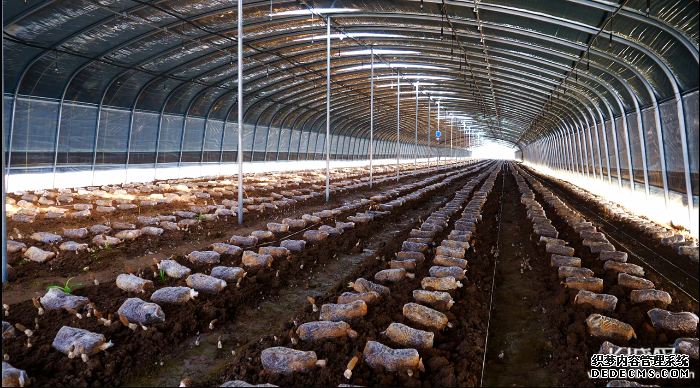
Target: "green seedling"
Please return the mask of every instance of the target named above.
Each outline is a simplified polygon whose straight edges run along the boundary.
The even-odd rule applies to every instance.
[[[161,283],[165,284],[167,280],[165,272],[162,269],[158,271],[159,281],[160,279]]]
[[[154,205],[153,207],[152,205],[150,211],[153,212],[155,211]]]
[[[112,250],[112,247],[108,244],[110,243],[105,243],[104,248],[104,249],[108,251]]]
[[[90,256],[95,260],[99,260],[100,258],[99,254],[96,253],[98,252],[92,252]]]
[[[82,282],[71,286],[69,284],[73,277],[72,277],[68,279],[67,280],[63,286],[58,286],[56,285],[47,287],[46,289],[49,290],[55,288],[59,289],[69,294],[72,294],[73,289],[77,287],[83,286]]]
[[[19,263],[19,265],[22,265],[28,263],[28,260],[26,259],[22,259]]]
[[[204,217],[202,212],[200,212],[199,216],[196,216],[195,219],[200,220],[200,221],[205,219],[204,218]]]

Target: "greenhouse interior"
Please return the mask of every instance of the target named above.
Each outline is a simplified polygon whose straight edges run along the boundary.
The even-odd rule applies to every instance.
[[[2,13],[2,300],[2,386],[225,386],[584,386],[588,387],[699,386],[699,101],[700,2],[690,0],[3,0]]]

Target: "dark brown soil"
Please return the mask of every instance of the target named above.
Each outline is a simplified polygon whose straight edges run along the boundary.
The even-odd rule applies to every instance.
[[[603,341],[586,333],[585,319],[596,310],[572,303],[576,292],[564,288],[543,247],[538,245],[512,173],[507,169],[500,171],[482,212],[483,220],[477,226],[473,247],[466,252],[469,266],[463,288],[451,292],[456,304],[446,313],[454,327],[440,332],[411,323],[412,327],[435,332],[435,348],[419,351],[426,369],[411,376],[369,368],[361,359],[366,341],[375,340],[397,348],[382,333],[391,322],[408,323],[401,310],[404,304],[413,300],[412,291],[420,288],[420,279],[428,275],[432,251],[410,279],[391,285],[391,294],[378,305],[369,307],[368,316],[348,322],[359,335],[354,339],[345,338],[292,345],[289,333],[298,324],[319,319],[308,304],[298,311],[295,307],[275,322],[274,334],[261,335],[252,327],[245,333],[226,333],[232,340],[209,357],[232,362],[199,383],[214,385],[237,378],[254,384],[269,383],[286,386],[335,386],[345,384],[372,386],[480,386],[491,295],[493,300],[483,385],[604,386],[608,381],[589,379],[590,357],[597,352]],[[117,321],[107,328],[91,317],[80,320],[66,312],[48,311],[39,317],[27,294],[20,302],[12,303],[7,321],[33,327],[35,318],[39,318],[39,327],[27,348],[25,335],[3,342],[3,352],[13,366],[26,370],[33,386],[112,386],[130,384],[156,369],[162,360],[173,359],[198,336],[216,333],[207,327],[214,318],[222,328],[239,317],[255,314],[261,305],[293,287],[308,289],[317,288],[325,266],[340,255],[359,255],[377,230],[402,225],[364,261],[356,261],[350,274],[315,298],[316,304],[335,303],[339,294],[348,290],[347,283],[361,277],[372,280],[376,272],[385,268],[412,228],[447,202],[476,174],[469,174],[381,219],[293,255],[289,260],[276,260],[271,270],[250,271],[238,289],[232,283],[219,295],[200,294],[196,301],[182,306],[162,305],[167,322],[133,332]],[[329,205],[321,200],[254,219],[250,216],[242,228],[234,225],[235,219],[205,225],[200,231],[180,232],[100,252],[100,259],[86,263],[56,260],[54,271],[46,271],[33,264],[13,266],[18,285],[29,290],[36,274],[41,281],[76,275],[86,264],[106,275],[124,271],[124,263],[142,263],[157,255],[174,255],[174,259],[185,264],[184,254],[236,234],[246,234],[283,215],[287,217],[342,205],[343,200],[362,198],[397,185],[386,183],[384,187],[337,195]],[[536,197],[561,235],[576,251],[575,256],[604,280],[604,292],[619,296],[616,312],[604,314],[633,325],[638,338],[616,345],[643,348],[669,346],[680,335],[652,328],[645,313],[654,305],[633,305],[627,298],[629,291],[616,286],[616,277],[605,273],[601,263],[537,192]],[[61,355],[50,346],[56,333],[64,324],[102,333],[116,345],[106,353],[93,356],[87,363]],[[319,358],[329,360],[325,368],[291,376],[269,375],[261,366],[260,352],[273,345],[315,351]],[[132,296],[116,288],[111,281],[77,288],[75,294],[89,297],[102,313],[115,313],[125,299],[136,296],[148,301],[151,292]],[[665,309],[698,313],[698,306],[653,271],[648,271],[646,277],[671,294],[675,302]],[[544,182],[554,186],[562,199],[588,217],[573,193],[552,180]],[[699,385],[697,380],[646,380],[644,383],[676,386]],[[354,355],[360,359],[349,381],[342,376],[347,364]],[[452,228],[458,212],[435,241],[440,242]],[[146,278],[153,277],[147,266],[132,266]],[[240,265],[240,259],[222,257],[222,265]],[[526,257],[533,269],[520,273],[520,262]],[[208,272],[213,265],[192,266],[193,272]],[[494,290],[492,286],[496,251],[499,255]],[[165,285],[184,285],[184,280],[168,279]],[[698,374],[698,361],[691,361],[691,370]],[[401,184],[414,181],[407,177]]]
[[[239,226],[236,217],[228,217],[212,222],[203,222],[200,227],[188,230],[166,231],[159,237],[144,236],[134,241],[96,252],[62,253],[42,264],[23,259],[20,252],[9,254],[9,282],[3,284],[3,300],[7,303],[14,303],[43,294],[46,286],[59,283],[64,279],[75,277],[75,282],[88,282],[88,270],[102,282],[113,281],[118,273],[124,272],[124,265],[135,269],[150,265],[153,258],[159,259],[205,249],[214,242],[221,242],[232,235],[247,235],[254,230],[266,230],[266,224],[282,218],[298,218],[305,214],[341,206],[345,203],[425,178],[430,173],[424,172],[414,176],[404,176],[398,184],[393,178],[378,182],[373,189],[363,188],[333,194],[329,203],[321,196],[295,205],[266,212],[262,214],[252,212],[245,214],[243,225]],[[89,218],[78,220],[62,220],[58,221],[38,219],[32,225],[8,221],[8,231],[15,236],[15,240],[44,249],[59,252],[54,245],[38,243],[28,237],[35,231],[45,231],[61,234],[63,228],[90,227],[95,224],[105,222],[103,216],[94,214]],[[108,217],[113,221],[136,223],[139,214],[146,216],[166,215],[178,210],[187,210],[191,206],[183,203],[157,205],[151,210],[139,212],[135,209],[124,211],[118,210]],[[80,243],[89,243],[93,236],[73,240]],[[206,201],[199,198],[195,205],[204,206]],[[17,238],[13,229],[18,229],[23,238]],[[296,189],[307,187],[303,185],[292,187]],[[256,196],[270,194],[254,192]],[[226,198],[217,198],[217,203]]]
[[[227,380],[241,379],[250,383],[269,383],[286,386],[336,386],[341,383],[370,386],[474,386],[479,384],[488,309],[488,301],[493,269],[491,249],[496,244],[496,235],[490,232],[494,226],[502,183],[498,180],[484,208],[483,214],[484,222],[480,223],[476,233],[479,237],[467,257],[470,264],[468,277],[463,288],[450,292],[456,303],[446,314],[455,327],[441,332],[412,323],[412,327],[435,332],[435,348],[419,351],[427,370],[423,373],[417,372],[411,378],[404,373],[398,374],[383,371],[381,367],[373,370],[361,361],[353,371],[353,377],[348,381],[343,376],[346,365],[354,355],[362,360],[362,352],[367,341],[374,340],[392,345],[390,341],[381,334],[391,322],[408,323],[402,313],[403,304],[413,301],[412,291],[420,288],[420,280],[427,275],[432,254],[415,272],[415,279],[407,279],[392,285],[390,295],[384,298],[378,306],[370,306],[367,316],[348,322],[359,335],[356,339],[343,338],[292,345],[287,333],[294,328],[294,322],[286,322],[275,341],[274,337],[266,337],[251,345],[243,352],[225,369],[221,380],[208,382],[215,385]],[[266,374],[259,359],[262,350],[272,346],[286,346],[301,350],[314,350],[319,358],[328,360],[328,365],[324,368],[307,373],[288,376]],[[408,236],[409,228],[393,237],[378,254],[388,259],[401,249],[401,244]],[[379,261],[361,267],[346,280],[351,281],[361,277],[373,279],[374,273],[387,267],[386,261]],[[348,288],[340,288],[316,300],[316,304],[335,303],[337,296]],[[318,320],[318,313],[313,313],[310,307],[299,315],[298,323]],[[449,232],[456,216],[449,226],[435,241],[439,241]]]
[[[29,300],[10,305],[10,316],[5,319],[12,323],[21,323],[28,327],[33,327],[35,318],[39,318],[39,328],[31,339],[32,347],[25,347],[25,336],[21,335],[12,340],[4,340],[3,353],[10,355],[10,363],[15,367],[26,370],[34,386],[86,386],[119,385],[128,378],[146,372],[185,341],[193,341],[197,335],[208,331],[209,322],[216,319],[218,325],[224,324],[241,312],[255,310],[263,299],[273,297],[283,289],[291,286],[314,287],[308,281],[309,275],[330,260],[340,251],[362,251],[361,241],[369,236],[383,220],[378,220],[366,226],[350,230],[340,236],[310,247],[286,260],[276,260],[271,269],[258,271],[250,270],[238,289],[232,283],[219,295],[200,294],[195,302],[189,302],[183,306],[162,306],[166,316],[166,322],[152,326],[146,331],[139,329],[133,332],[117,321],[108,327],[98,324],[94,317],[80,320],[67,312],[48,311],[40,317]],[[116,345],[106,353],[97,355],[85,364],[79,360],[72,360],[57,352],[51,346],[55,334],[64,325],[78,327],[103,334]],[[77,288],[74,294],[88,297],[103,314],[115,313],[124,300],[134,296],[148,300],[152,291],[143,294],[131,295],[118,289],[110,282],[97,286],[91,285]],[[446,193],[435,197],[425,196],[422,200],[408,203],[388,216],[388,220],[410,212],[426,213],[423,207],[430,201],[436,201]],[[186,263],[195,272],[207,273],[213,265],[194,266]],[[222,257],[222,265],[240,265],[240,259]],[[184,280],[169,279],[165,285],[172,286],[186,285]],[[140,272],[145,278],[152,278],[152,272],[147,269]],[[187,261],[181,254],[173,258],[183,264]],[[467,181],[465,177],[453,183],[454,188]],[[455,192],[453,187],[445,192]],[[372,265],[377,260],[370,260]]]
[[[641,265],[647,268],[653,266],[652,271],[662,274],[678,285],[665,284],[671,288],[679,286],[698,300],[698,274],[700,270],[700,264],[691,260],[686,256],[680,255],[673,247],[664,245],[651,237],[635,229],[628,223],[608,217],[601,206],[592,200],[584,199],[569,190],[557,180],[540,174],[536,174],[537,178],[547,187],[569,204],[580,212],[601,231],[625,245],[623,250],[631,253],[629,259],[631,263]],[[528,171],[535,173],[532,169]]]
[[[583,245],[580,236],[562,219],[557,216],[554,208],[550,207],[541,195],[535,191],[537,201],[542,205],[548,217],[559,232],[559,238],[568,242],[575,250],[575,256],[581,258],[583,267],[592,269],[596,275],[604,279],[604,292],[618,297],[617,309],[613,312],[601,312],[589,306],[573,304],[577,291],[565,289],[559,282],[556,269],[551,267],[548,285],[542,292],[554,296],[543,304],[549,316],[555,318],[554,324],[548,326],[544,334],[548,337],[556,349],[567,349],[563,352],[558,351],[552,354],[552,365],[566,371],[566,377],[556,383],[561,386],[579,386],[606,385],[606,381],[588,379],[586,372],[590,369],[590,357],[598,352],[604,340],[587,334],[585,320],[591,313],[599,313],[629,324],[634,328],[637,338],[630,341],[613,341],[616,345],[638,348],[670,347],[677,338],[689,336],[673,332],[653,328],[646,313],[650,308],[659,307],[651,303],[635,305],[628,298],[629,291],[617,286],[617,277],[610,271],[604,271],[602,262],[597,259],[597,255],[590,252],[589,248]],[[670,311],[690,311],[698,315],[698,306],[685,295],[674,288],[663,286],[663,280],[654,273],[647,270],[646,278],[657,284],[657,288],[670,293],[674,303],[664,308]],[[698,385],[698,380],[648,380],[643,383],[659,384],[663,386],[677,386]],[[698,363],[696,359],[691,364],[691,370],[698,371]],[[548,257],[542,246],[538,248],[542,257]],[[578,210],[576,204],[570,202],[566,204]],[[617,250],[622,250],[620,246],[616,246]]]
[[[557,386],[566,372],[551,363],[551,353],[566,352],[566,348],[556,349],[544,332],[547,328],[558,323],[552,311],[542,307],[553,295],[542,291],[548,288],[559,288],[558,281],[552,283],[549,275],[552,270],[545,256],[539,254],[537,244],[531,237],[532,224],[527,217],[526,207],[520,203],[520,192],[512,173],[508,172],[505,176],[505,185],[502,202],[501,221],[499,227],[500,242],[493,304],[483,385],[488,386]],[[521,265],[526,260],[532,266],[532,270]]]

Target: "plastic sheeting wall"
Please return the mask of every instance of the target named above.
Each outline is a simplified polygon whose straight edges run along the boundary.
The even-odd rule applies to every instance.
[[[672,99],[659,103],[661,132],[659,137],[653,106],[641,109],[641,129],[638,124],[636,113],[626,113],[628,137],[625,132],[622,117],[616,117],[613,122],[608,119],[603,125],[597,125],[598,140],[595,139],[596,128],[591,125],[591,141],[585,134],[587,128],[581,134],[584,145],[579,143],[578,133],[562,133],[541,139],[525,147],[522,156],[525,162],[561,178],[566,179],[594,192],[602,186],[601,192],[609,192],[611,188],[619,189],[635,202],[650,205],[660,203],[668,214],[679,213],[678,208],[686,209],[681,224],[693,226],[697,235],[700,176],[699,171],[699,133],[698,90],[682,95],[687,153],[687,168],[678,118],[677,101]],[[581,165],[586,159],[586,150],[590,153],[592,148],[595,158],[588,157],[589,164],[596,163],[595,174],[586,171]],[[629,158],[632,163],[633,182],[630,181]],[[688,200],[693,202],[693,214],[689,214]],[[645,185],[644,156],[646,156],[646,177],[648,189]],[[690,191],[686,185],[686,176],[690,178]]]
[[[112,174],[113,184],[132,179],[154,179],[159,175],[145,170],[175,168],[179,177],[181,168],[186,168],[188,176],[204,174],[221,169],[203,168],[197,166],[231,164],[237,161],[238,123],[204,118],[102,107],[101,112],[97,105],[68,103],[61,104],[54,100],[18,97],[14,111],[14,124],[11,116],[13,101],[11,96],[5,96],[6,161],[10,175],[82,172],[94,175],[95,171],[124,170],[125,174]],[[243,161],[248,162],[325,160],[325,132],[284,128],[246,123],[243,128]],[[336,134],[331,131],[330,155],[332,160],[360,160],[369,158],[369,139]],[[396,159],[396,142],[374,139],[374,159]],[[420,145],[418,151],[418,158],[449,154],[444,150]],[[401,159],[412,159],[415,154],[413,143],[402,143]],[[144,170],[136,176],[126,176],[129,169]],[[466,151],[455,150],[454,156],[466,156]],[[44,186],[51,187],[57,185],[55,181]]]

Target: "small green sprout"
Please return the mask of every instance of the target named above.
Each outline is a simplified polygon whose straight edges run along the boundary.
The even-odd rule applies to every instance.
[[[197,215],[195,218],[195,219],[200,220],[200,221],[205,219],[205,217],[204,217],[202,212],[200,212],[198,217]]]
[[[104,249],[108,251],[112,250],[112,248],[107,241],[104,246]]]
[[[46,289],[49,290],[55,288],[59,289],[69,294],[72,294],[73,289],[77,287],[83,286],[82,282],[71,286],[69,286],[70,281],[75,278],[71,277],[65,282],[64,286],[58,286],[56,285],[47,287]]]
[[[28,263],[28,260],[26,259],[22,259],[19,263],[19,265],[22,265]]]
[[[161,270],[158,271],[159,281],[160,279],[161,283],[165,284],[167,280],[166,276],[165,271],[161,269]]]

